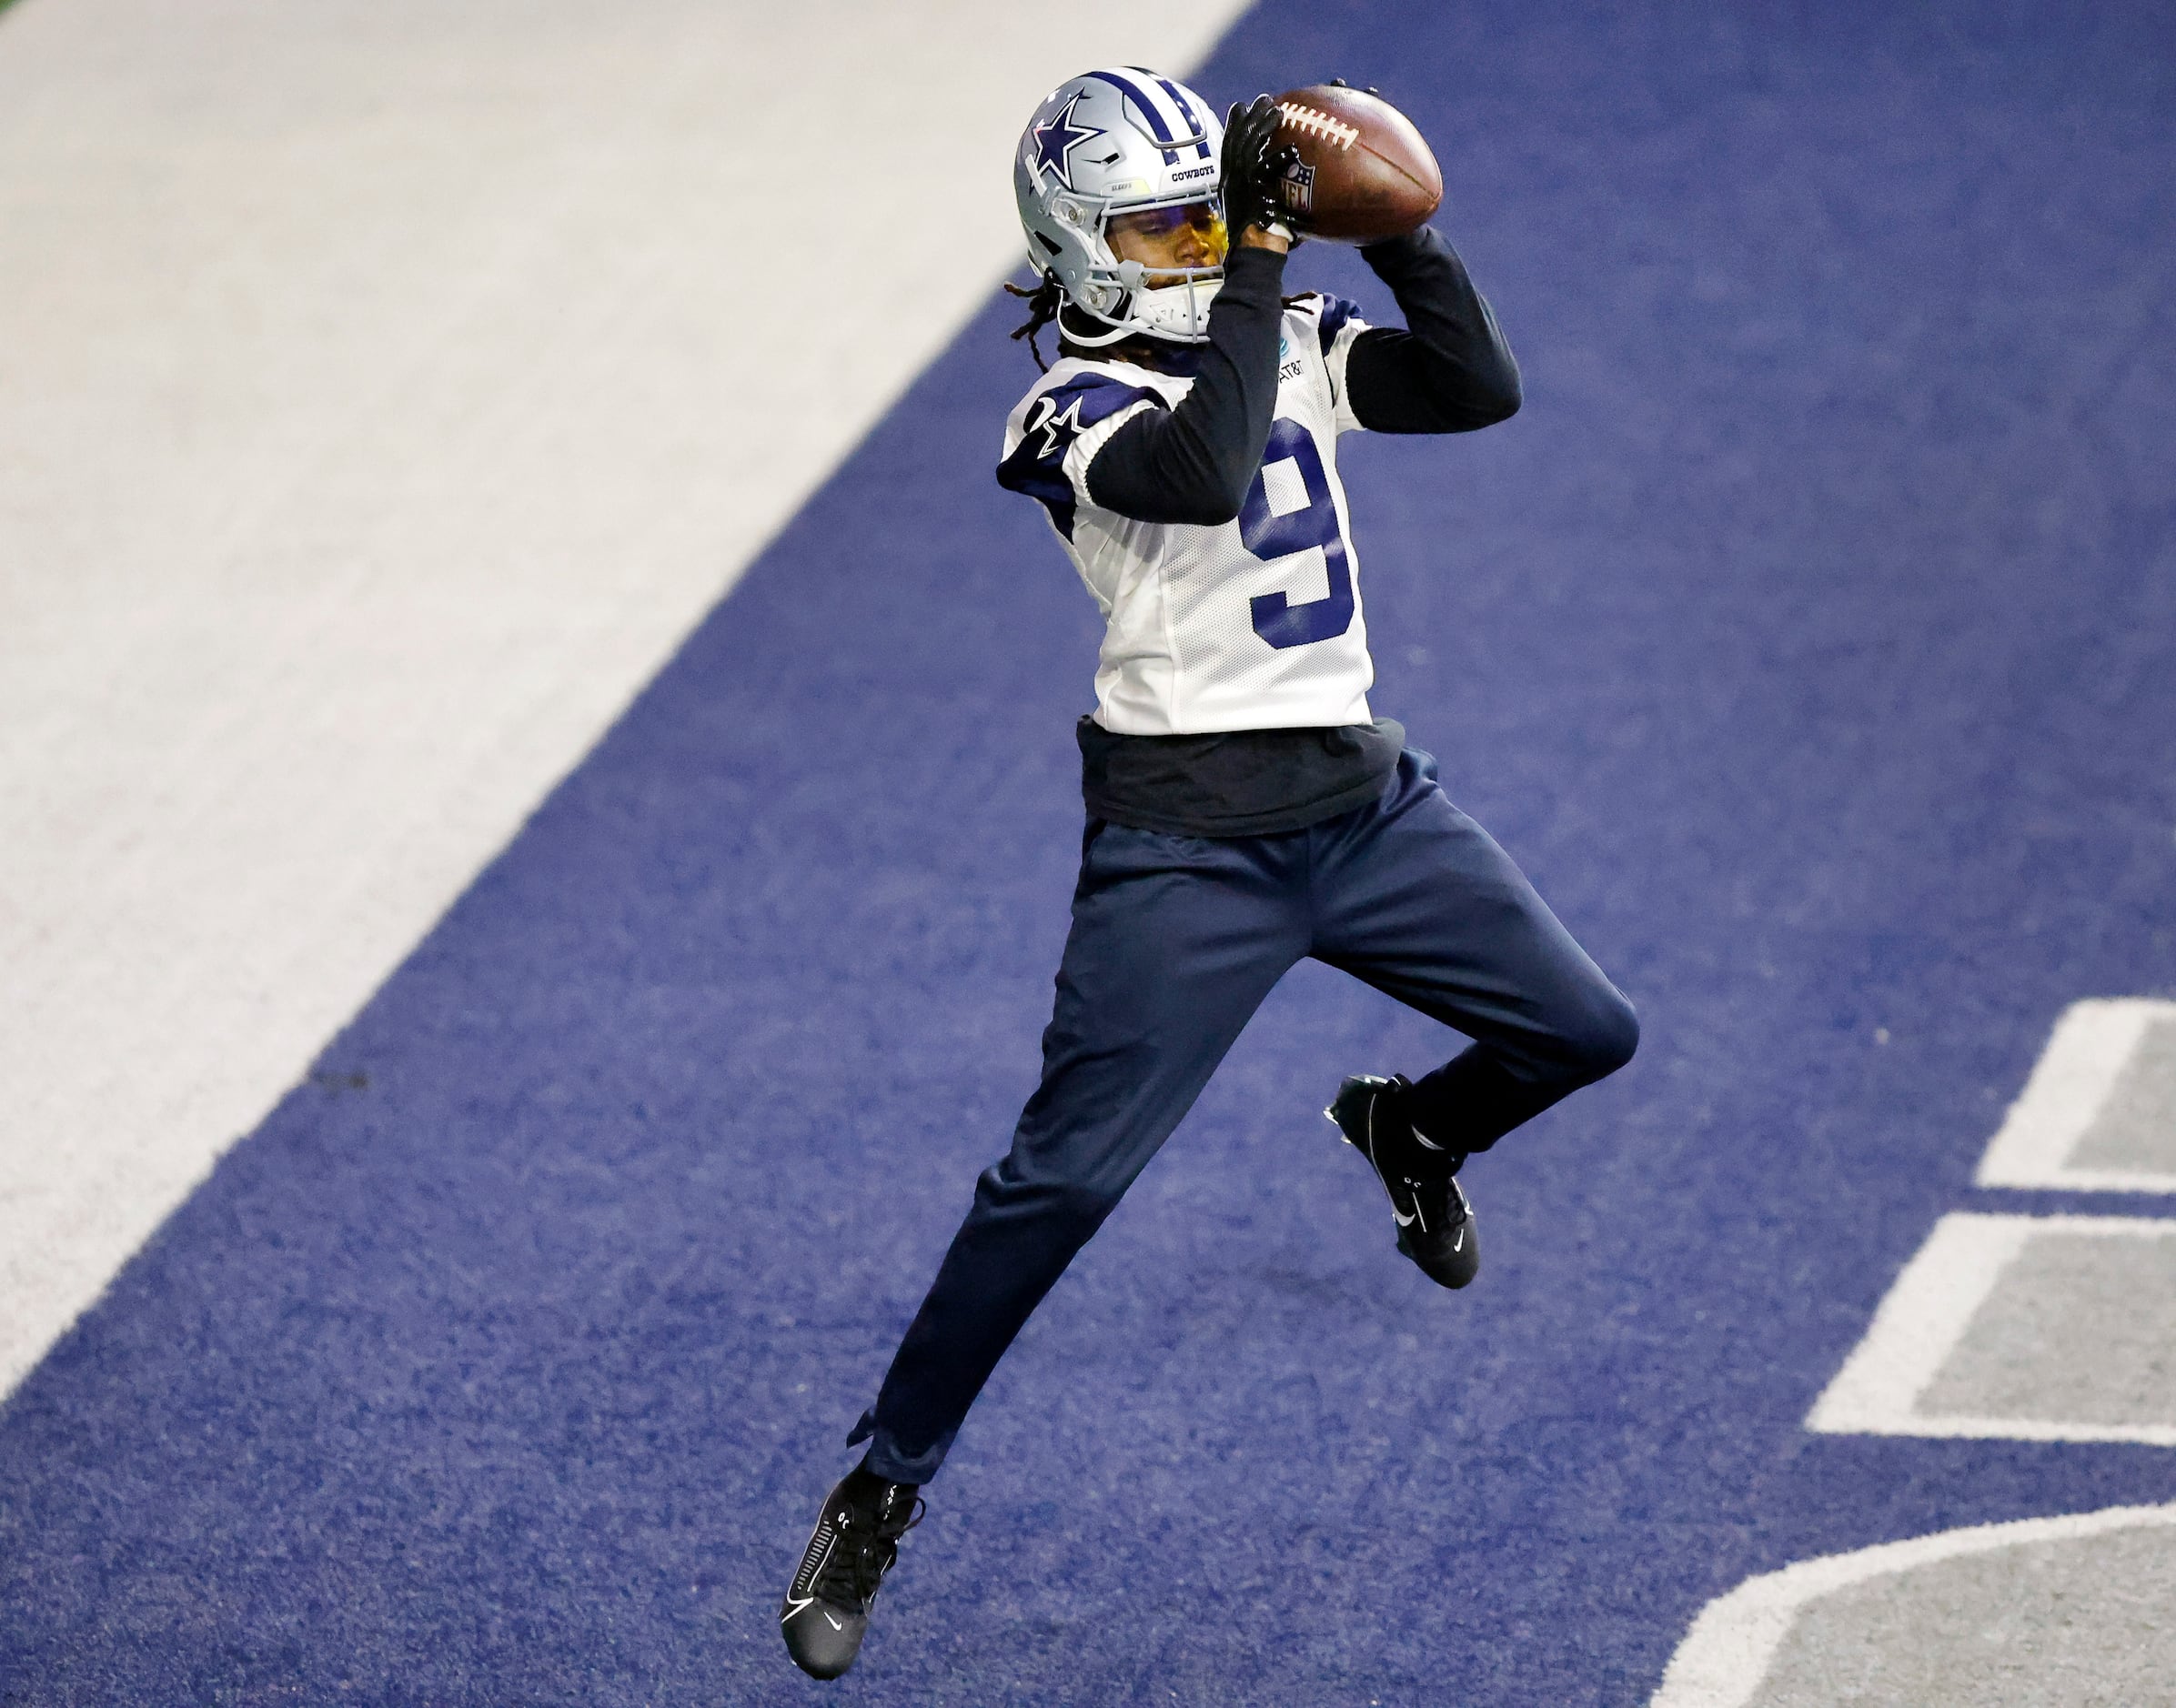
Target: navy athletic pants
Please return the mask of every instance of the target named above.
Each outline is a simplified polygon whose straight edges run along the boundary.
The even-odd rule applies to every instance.
[[[1029,1315],[1171,1133],[1271,988],[1302,957],[1342,969],[1471,1038],[1471,1046],[1418,1084],[1413,1111],[1422,1130],[1447,1150],[1471,1152],[1630,1059],[1638,1036],[1632,1008],[1565,929],[1501,849],[1439,790],[1433,759],[1407,749],[1378,802],[1289,834],[1224,839],[1183,838],[1090,820],[1039,1083],[1020,1119],[1009,1154],[980,1177],[972,1205],[852,1442],[872,1437],[869,1467],[892,1481],[922,1483],[935,1473],[977,1393]]]

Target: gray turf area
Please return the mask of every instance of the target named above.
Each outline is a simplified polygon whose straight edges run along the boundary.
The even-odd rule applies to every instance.
[[[1748,1708],[1838,1708],[1839,1704],[1891,1704],[1903,1708],[2148,1708],[2176,1698],[2176,1531],[2163,1526],[1971,1554],[1857,1586],[1808,1605],[1784,1643]]]
[[[2121,1170],[2176,1174],[2176,1016],[2151,1020],[2099,1114],[2080,1140],[2070,1160],[2077,1168]]]
[[[2044,1419],[2098,1424],[2176,1424],[2176,1239],[2053,1231],[2035,1234],[2019,1259],[2009,1267],[1918,1402],[1921,1413]]]
[[[792,296],[803,325],[856,327],[852,339],[783,338],[751,302],[751,234],[800,226],[810,184],[849,182],[876,136],[912,131],[929,160],[1006,160],[1029,98],[1084,64],[1192,63],[1239,10],[1238,0],[1106,0],[1093,8],[1025,8],[999,0],[757,5],[715,0],[325,0],[52,1],[0,17],[0,1393],[22,1374],[344,1025],[1019,257],[1020,228],[1005,189],[952,197],[942,220],[894,220],[884,266],[804,269]]]

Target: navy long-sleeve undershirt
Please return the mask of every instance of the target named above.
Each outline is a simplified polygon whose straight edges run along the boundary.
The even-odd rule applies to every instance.
[[[1391,289],[1407,325],[1404,330],[1373,327],[1355,340],[1346,366],[1346,384],[1354,412],[1365,428],[1393,433],[1446,433],[1476,430],[1506,419],[1521,407],[1522,391],[1519,369],[1487,304],[1472,284],[1454,247],[1432,228],[1424,227],[1411,236],[1363,248],[1362,256]]]

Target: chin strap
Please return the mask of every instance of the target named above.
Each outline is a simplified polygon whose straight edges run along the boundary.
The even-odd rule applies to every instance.
[[[1072,308],[1083,315],[1087,312],[1079,310],[1068,298],[1062,306],[1059,325],[1061,336],[1066,341],[1083,347],[1099,348],[1138,337],[1153,338],[1156,335],[1139,327],[1113,326],[1096,317],[1100,323],[1093,331],[1083,331],[1076,317],[1070,326],[1063,315],[1063,309]]]

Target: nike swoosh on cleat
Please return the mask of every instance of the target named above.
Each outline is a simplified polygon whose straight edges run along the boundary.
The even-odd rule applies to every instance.
[[[824,1536],[821,1554],[817,1556],[812,1570],[805,1554],[801,1568],[796,1574],[796,1586],[805,1580],[812,1587],[835,1546],[836,1532]],[[797,1597],[791,1587],[779,1620],[782,1625],[816,1603],[813,1594]],[[811,1549],[817,1540],[811,1536]]]
[[[835,1631],[843,1632],[843,1624],[826,1610],[823,1616]]]
[[[1405,1215],[1398,1211],[1394,1203],[1393,1210],[1394,1219],[1398,1226],[1402,1228],[1411,1226],[1421,1219],[1417,1211],[1411,1216]]]

